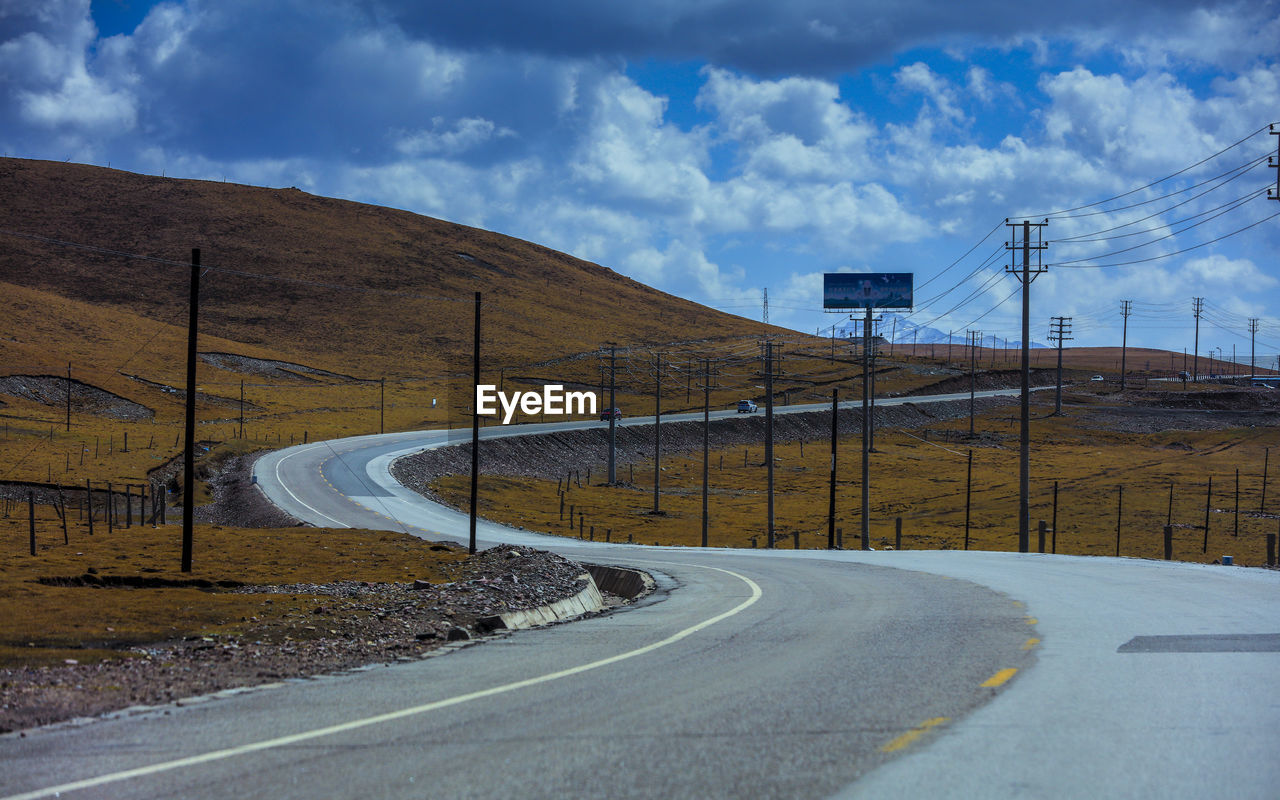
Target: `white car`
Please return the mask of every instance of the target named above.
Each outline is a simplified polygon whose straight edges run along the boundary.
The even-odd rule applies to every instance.
[[[1100,375],[1093,375],[1090,380],[1093,382],[1100,382],[1104,381],[1104,376]]]

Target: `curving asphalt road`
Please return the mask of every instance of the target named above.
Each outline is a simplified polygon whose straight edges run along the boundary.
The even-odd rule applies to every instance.
[[[480,522],[480,541],[533,543],[581,560],[640,566],[658,576],[659,592],[626,612],[515,634],[437,658],[279,686],[103,721],[0,737],[0,797],[824,797],[1277,797],[1280,775],[1271,744],[1280,725],[1275,679],[1280,663],[1280,574],[1259,570],[1121,559],[991,553],[708,550],[583,543]],[[421,432],[313,443],[263,456],[255,471],[266,494],[291,513],[320,525],[402,529],[433,538],[464,539],[466,516],[428,503],[392,481],[385,468],[396,455],[447,442],[444,432]],[[555,426],[484,429],[485,436],[517,435]]]

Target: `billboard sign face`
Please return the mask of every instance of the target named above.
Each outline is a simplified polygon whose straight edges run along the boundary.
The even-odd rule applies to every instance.
[[[825,273],[824,278],[824,310],[837,310],[875,308],[905,309],[913,306],[913,273]]]

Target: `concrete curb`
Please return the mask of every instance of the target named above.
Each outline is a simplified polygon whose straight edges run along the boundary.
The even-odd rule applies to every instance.
[[[613,566],[590,564],[583,564],[598,586],[603,590],[630,600],[649,593],[655,588],[655,581],[651,576],[643,571]]]
[[[571,619],[603,608],[604,604],[600,591],[590,573],[583,573],[578,579],[586,583],[585,587],[574,595],[547,605],[531,609],[510,611],[480,620],[483,626],[491,630],[507,629],[514,630],[534,627]]]

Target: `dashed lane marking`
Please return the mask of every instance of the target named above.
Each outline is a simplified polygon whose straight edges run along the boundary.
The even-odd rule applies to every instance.
[[[880,748],[881,752],[889,753],[904,749],[922,736],[929,730],[950,721],[948,717],[937,717],[926,721],[887,743]]]
[[[1000,686],[1007,682],[1018,671],[1017,668],[1006,668],[999,671],[982,683],[980,687],[989,688],[995,688]]]

